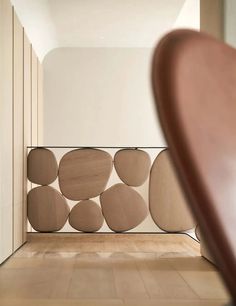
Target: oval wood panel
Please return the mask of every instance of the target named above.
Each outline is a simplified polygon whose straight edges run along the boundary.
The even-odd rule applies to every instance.
[[[148,211],[146,204],[144,200],[139,193],[130,187],[124,184],[120,183],[115,185],[114,185],[108,189],[100,195],[100,200],[103,214],[108,225],[110,229],[116,232],[121,232],[129,230],[137,226],[146,218]]]
[[[168,232],[178,232],[188,230],[194,228],[195,224],[191,215],[185,198],[171,162],[168,150],[164,150],[158,155],[153,164],[151,169],[149,189],[149,206],[151,215],[153,219],[157,226],[164,230]]]
[[[69,216],[69,222],[71,226],[75,229],[79,231],[86,232],[96,232],[102,227],[104,220],[101,209],[97,203],[91,200],[84,200],[75,205],[72,209]]]
[[[112,161],[112,157],[106,152],[101,150],[93,149],[76,149],[65,154],[62,158],[59,165],[59,184],[61,191],[66,198],[73,200],[84,200],[98,196],[105,189],[106,185],[111,173],[113,164]]]
[[[32,226],[36,231],[45,232],[52,232],[60,230],[66,222],[70,211],[69,207],[64,197],[55,189],[49,186],[41,186],[33,189],[28,193],[27,200],[27,212],[29,221]]]
[[[145,151],[133,149],[124,149],[117,152],[114,157],[114,165],[118,175],[123,182],[128,185],[133,186],[139,186],[143,184],[146,180],[149,174],[151,163],[150,157]]]
[[[50,184],[57,178],[58,172],[58,167],[57,162],[55,156],[52,151],[49,150],[44,148],[38,148],[31,150],[28,155],[27,164],[27,175],[29,180],[33,183],[41,185],[46,185]]]

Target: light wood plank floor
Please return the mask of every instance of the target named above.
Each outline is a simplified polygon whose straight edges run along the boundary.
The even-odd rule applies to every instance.
[[[59,306],[66,305],[70,306],[81,305],[92,306],[108,305],[147,306],[151,305],[170,306],[196,306],[200,305],[213,306],[224,305],[230,300],[214,266],[200,256],[198,243],[186,235],[158,234],[47,234],[28,234],[28,242],[0,267],[0,306],[7,306]]]

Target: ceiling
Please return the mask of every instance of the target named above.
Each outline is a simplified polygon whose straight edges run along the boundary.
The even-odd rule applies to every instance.
[[[23,25],[28,36],[31,41],[38,56],[42,60],[47,53],[56,48],[63,47],[136,47],[153,47],[157,39],[167,31],[177,27],[182,27],[199,28],[199,0],[11,0],[14,6],[17,14]]]

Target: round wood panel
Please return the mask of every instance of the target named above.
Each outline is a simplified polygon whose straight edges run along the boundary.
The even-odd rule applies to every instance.
[[[38,148],[31,150],[28,155],[27,162],[27,175],[29,180],[33,183],[41,185],[48,185],[52,183],[57,177],[58,173],[58,167],[57,162],[55,156],[52,151],[49,150],[44,148]]]
[[[178,232],[188,230],[194,228],[195,224],[191,215],[185,198],[171,162],[168,150],[164,150],[158,155],[153,164],[151,169],[149,189],[149,206],[151,215],[153,219],[157,226],[164,230],[168,232]]]
[[[102,227],[104,220],[101,209],[97,203],[91,200],[84,200],[75,205],[72,209],[69,216],[69,222],[71,226],[75,229],[79,231],[88,232],[96,232]]]
[[[105,189],[106,185],[111,173],[113,164],[112,161],[112,157],[106,152],[101,150],[93,149],[78,149],[69,152],[64,155],[61,160],[59,166],[59,184],[61,191],[66,198],[73,200],[84,200],[98,196]]]
[[[27,200],[27,213],[29,221],[32,226],[36,231],[45,232],[52,232],[60,230],[66,222],[70,211],[69,207],[65,199],[58,191],[53,188],[49,186],[41,186],[33,189],[28,193]]]
[[[146,218],[148,211],[146,204],[144,200],[139,193],[130,187],[124,184],[119,183],[111,187],[104,192],[100,196],[100,200],[103,214],[108,225],[110,229],[116,232],[121,232],[129,230],[137,226]]]
[[[126,149],[118,151],[115,155],[114,160],[114,165],[118,175],[123,182],[128,185],[133,186],[139,186],[143,184],[146,180],[149,174],[151,162],[149,155],[145,151],[133,149]]]

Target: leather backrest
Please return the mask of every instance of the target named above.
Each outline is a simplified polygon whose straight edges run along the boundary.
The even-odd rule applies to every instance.
[[[177,172],[189,199],[190,205],[208,243],[211,252],[220,269],[232,296],[236,301],[236,186],[236,50],[216,40],[205,34],[189,30],[177,30],[166,35],[160,42],[155,51],[153,59],[152,81],[156,104],[162,125]]]

